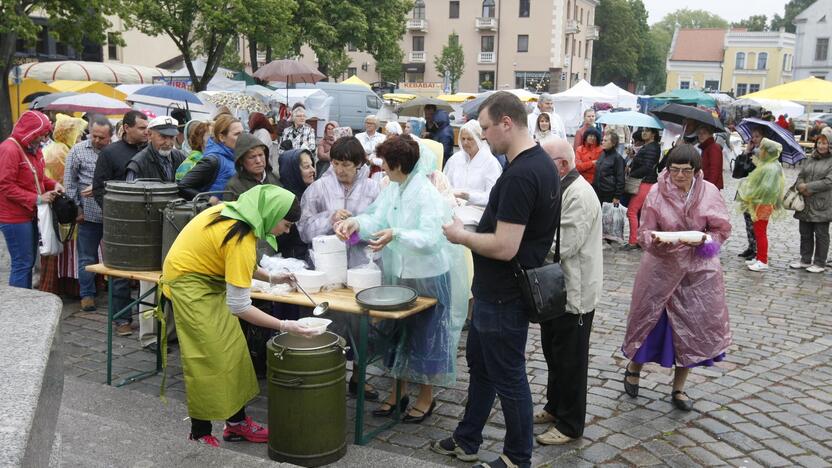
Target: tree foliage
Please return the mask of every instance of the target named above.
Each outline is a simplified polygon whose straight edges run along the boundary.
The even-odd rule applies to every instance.
[[[604,84],[611,81],[625,87],[630,83],[638,82],[643,55],[648,51],[648,29],[646,21],[647,15],[641,0],[602,0],[596,10],[596,24],[600,30],[600,36],[594,47],[592,77],[595,84]]]
[[[181,54],[195,89],[199,91],[206,89],[207,85],[214,76],[224,56],[231,39],[241,34],[248,34],[259,29],[276,30],[287,27],[296,4],[294,0],[168,0],[161,2],[154,0],[122,0],[124,7],[122,17],[128,25],[152,36],[167,35],[174,43]],[[193,61],[203,56],[207,64],[203,76],[198,76],[193,67]]]
[[[376,62],[376,71],[379,73],[381,80],[396,83],[400,81],[402,74],[402,65],[404,57],[404,54],[400,47],[396,47],[389,55],[385,55],[381,60]]]
[[[769,30],[767,15],[752,15],[747,18],[742,20],[739,22],[732,23],[732,27],[741,28],[745,28],[749,31],[754,32],[760,32]]]
[[[96,43],[103,43],[106,39],[106,31],[111,25],[106,17],[117,12],[118,0],[3,0],[0,4],[0,76],[7,78],[13,67],[13,61],[17,39],[23,39],[30,43],[36,42],[41,26],[33,22],[30,16],[45,17],[51,34],[59,40],[80,49],[83,38]],[[4,136],[9,134],[12,126],[11,117],[11,106],[8,88],[5,84],[0,87],[0,133]]]
[[[465,65],[464,62],[464,51],[459,42],[459,36],[455,33],[448,35],[448,44],[444,46],[440,55],[434,58],[434,64],[439,76],[444,78],[447,72],[451,87],[451,93],[455,93],[457,88],[457,84],[463,73]]]
[[[815,0],[790,0],[785,6],[784,16],[782,18],[779,14],[775,14],[771,20],[770,27],[771,31],[778,31],[781,27],[785,28],[786,32],[794,33],[797,30],[793,22],[796,16],[798,15],[815,2]]]

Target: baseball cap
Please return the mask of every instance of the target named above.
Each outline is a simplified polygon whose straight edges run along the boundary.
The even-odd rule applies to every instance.
[[[178,121],[170,116],[159,116],[154,118],[149,122],[148,127],[149,130],[154,131],[166,136],[177,136],[179,132],[178,127]]]

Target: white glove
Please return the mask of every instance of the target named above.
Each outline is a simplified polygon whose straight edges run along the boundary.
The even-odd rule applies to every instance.
[[[294,279],[293,275],[289,272],[285,273],[273,273],[269,272],[268,276],[269,278],[269,282],[270,286],[274,286],[278,284],[289,284],[291,285]]]
[[[280,323],[280,331],[284,332],[288,332],[293,334],[302,336],[307,337],[313,336],[317,333],[315,331],[306,327],[297,321],[281,320]]]

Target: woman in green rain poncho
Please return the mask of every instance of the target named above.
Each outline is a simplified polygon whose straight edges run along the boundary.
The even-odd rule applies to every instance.
[[[407,338],[386,362],[392,374],[402,384],[405,396],[398,403],[394,391],[373,414],[380,416],[392,415],[396,403],[403,409],[409,401],[405,387],[408,382],[420,384],[419,396],[402,420],[406,422],[419,423],[432,414],[435,405],[432,389],[433,385],[449,386],[455,383],[457,345],[467,310],[469,288],[462,247],[448,243],[442,232],[442,225],[451,221],[451,211],[427,176],[427,171],[436,163],[420,157],[420,146],[409,136],[392,136],[377,147],[376,151],[391,182],[363,214],[343,221],[335,227],[336,234],[344,240],[356,232],[375,250],[382,252],[383,284],[398,284],[414,288],[420,295],[438,299],[436,306],[406,319]],[[427,150],[424,155],[434,158]]]
[[[252,277],[272,283],[286,283],[291,279],[289,275],[277,277],[256,266],[256,241],[263,238],[277,251],[276,235],[285,234],[300,217],[299,203],[293,194],[277,186],[260,185],[242,194],[237,201],[209,208],[190,221],[177,237],[164,262],[161,284],[163,293],[172,302],[184,373],[188,409],[192,424],[190,439],[213,446],[219,446],[219,442],[211,433],[211,420],[226,420],[223,439],[229,441],[268,442],[268,430],[245,416],[245,405],[260,392],[245,339],[237,317],[260,327],[308,335],[309,331],[295,321],[278,320],[253,306],[250,297]]]
[[[756,167],[739,187],[738,194],[743,211],[751,215],[754,233],[757,243],[757,254],[755,259],[748,261],[748,269],[752,271],[761,272],[769,269],[767,253],[768,246],[767,237],[767,227],[769,221],[778,211],[782,211],[782,202],[784,193],[785,179],[779,159],[782,149],[782,145],[764,137],[752,159]]]

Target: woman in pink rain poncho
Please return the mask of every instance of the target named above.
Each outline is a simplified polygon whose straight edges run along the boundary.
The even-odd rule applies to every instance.
[[[680,145],[670,152],[666,167],[649,193],[642,209],[638,240],[644,251],[634,285],[625,338],[622,351],[630,360],[625,370],[624,386],[628,396],[638,396],[640,371],[644,363],[655,362],[666,368],[675,367],[671,398],[675,407],[689,412],[694,404],[683,391],[690,367],[709,366],[723,359],[731,340],[722,269],[718,255],[720,246],[729,237],[731,230],[728,212],[719,190],[704,179],[701,170],[701,157],[691,145]],[[666,243],[659,240],[654,233],[663,231],[701,231],[706,235],[695,242]]]

